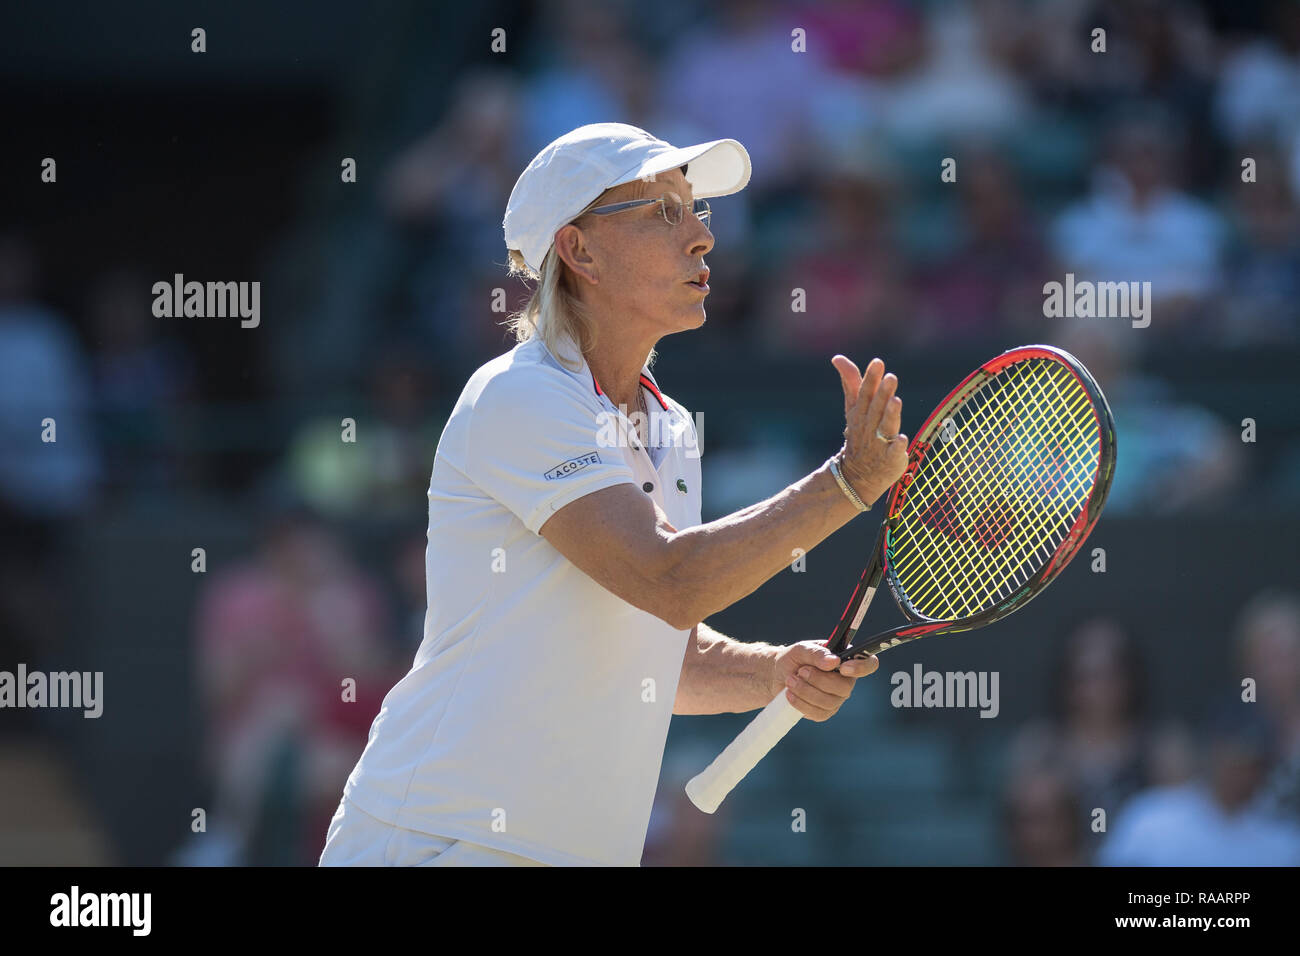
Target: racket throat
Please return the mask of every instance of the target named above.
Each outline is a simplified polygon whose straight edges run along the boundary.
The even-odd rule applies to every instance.
[[[869,568],[850,604],[826,644],[828,650],[842,657],[845,650],[852,642],[873,600],[880,582],[878,577]]]
[[[863,600],[852,620],[848,632],[848,641],[852,640],[860,626],[874,598],[877,588],[876,586],[868,586]]]

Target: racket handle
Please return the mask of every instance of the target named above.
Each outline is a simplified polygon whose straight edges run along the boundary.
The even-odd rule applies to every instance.
[[[789,702],[783,689],[750,723],[708,767],[689,781],[685,789],[692,803],[703,812],[713,813],[729,793],[757,764],[799,721],[804,715]]]

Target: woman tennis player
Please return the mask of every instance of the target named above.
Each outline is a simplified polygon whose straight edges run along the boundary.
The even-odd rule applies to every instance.
[[[477,370],[468,381],[440,438],[429,487],[426,629],[411,670],[388,693],[327,833],[321,865],[639,865],[671,715],[743,712],[763,707],[784,687],[792,704],[813,721],[831,717],[877,659],[844,663],[813,641],[784,646],[733,641],[703,622],[750,593],[869,506],[901,476],[907,457],[894,376],[875,358],[862,374],[849,358],[833,357],[845,393],[845,444],[824,465],[770,499],[702,525],[698,438],[689,412],[662,392],[647,365],[661,337],[702,326],[709,287],[704,258],[713,247],[707,198],[736,193],[749,182],[750,157],[734,139],[678,148],[622,123],[577,128],[546,146],[523,171],[510,196],[503,224],[512,272],[537,281],[527,308],[512,320],[520,344]]]

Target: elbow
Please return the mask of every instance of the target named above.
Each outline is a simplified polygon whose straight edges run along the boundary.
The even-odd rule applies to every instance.
[[[710,615],[711,609],[706,606],[708,597],[701,585],[698,575],[687,573],[680,564],[674,564],[663,570],[657,578],[658,592],[655,615],[677,630],[690,630]]]
[[[691,630],[702,621],[703,617],[686,611],[678,605],[670,604],[664,608],[664,613],[656,615],[677,630]]]

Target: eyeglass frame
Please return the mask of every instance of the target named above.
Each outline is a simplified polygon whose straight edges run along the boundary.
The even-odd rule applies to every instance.
[[[609,215],[655,203],[661,204],[661,214],[668,225],[675,227],[685,220],[684,208],[687,204],[685,200],[680,200],[675,204],[681,212],[681,218],[675,223],[668,218],[667,209],[669,202],[666,196],[657,198],[633,200],[599,206],[585,210],[577,218],[588,214]],[[709,229],[711,222],[711,207],[706,199],[699,198],[692,201],[692,213]],[[704,215],[700,217],[699,208],[702,203]]]

